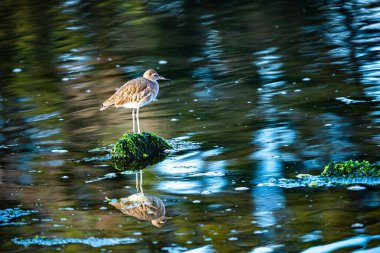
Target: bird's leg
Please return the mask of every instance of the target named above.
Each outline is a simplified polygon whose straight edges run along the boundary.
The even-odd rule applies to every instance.
[[[139,191],[138,188],[138,172],[135,172],[136,178],[136,187],[137,193]]]
[[[139,107],[137,107],[136,112],[136,117],[137,125],[138,133],[141,133],[140,129],[139,116]]]
[[[133,133],[135,133],[135,110],[133,107],[132,112],[133,129]]]
[[[142,179],[143,180],[142,174],[142,170],[140,170],[140,191],[143,195]]]

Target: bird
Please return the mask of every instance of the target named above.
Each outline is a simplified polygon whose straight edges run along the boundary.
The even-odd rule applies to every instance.
[[[158,80],[170,80],[166,78],[159,75],[155,69],[149,69],[144,72],[143,77],[136,78],[131,80],[127,82],[123,85],[110,97],[105,101],[102,104],[100,111],[102,111],[112,106],[117,107],[121,107],[128,108],[132,109],[133,133],[136,133],[136,127],[138,133],[141,133],[140,129],[139,116],[139,109],[144,106],[150,103],[157,97],[159,90]],[[137,127],[135,126],[137,122]]]

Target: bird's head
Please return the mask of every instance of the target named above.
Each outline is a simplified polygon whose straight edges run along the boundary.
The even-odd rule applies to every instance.
[[[163,80],[170,80],[168,79],[163,77],[158,74],[155,70],[151,69],[150,69],[146,71],[145,70],[143,77],[147,79],[152,81]]]

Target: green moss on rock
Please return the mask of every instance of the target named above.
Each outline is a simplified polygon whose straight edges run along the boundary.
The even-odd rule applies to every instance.
[[[380,164],[372,164],[367,161],[358,162],[360,161],[355,161],[349,160],[351,161],[339,162],[330,163],[325,166],[324,170],[321,174],[321,176],[328,177],[342,177],[346,178],[365,177],[380,177]]]
[[[111,152],[112,158],[114,162],[116,169],[121,170],[131,170],[142,169],[148,166],[158,162],[162,160],[167,156],[165,150],[171,149],[170,144],[164,139],[154,134],[145,132],[138,134],[124,134],[122,138],[120,138],[114,146]]]

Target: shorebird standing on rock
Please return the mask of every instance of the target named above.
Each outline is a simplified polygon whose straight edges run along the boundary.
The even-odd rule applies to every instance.
[[[157,80],[170,80],[160,76],[154,69],[150,69],[145,71],[143,77],[137,78],[129,81],[117,90],[115,94],[114,94],[103,103],[100,109],[101,111],[113,106],[117,107],[132,108],[133,131],[135,134],[136,130],[136,121],[137,123],[137,130],[140,134],[139,109],[153,101],[157,96],[159,90],[159,86]]]

